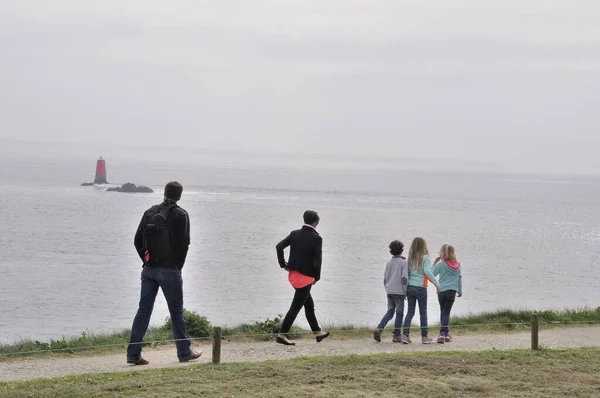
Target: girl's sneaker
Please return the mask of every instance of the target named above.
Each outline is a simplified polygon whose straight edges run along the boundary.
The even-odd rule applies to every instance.
[[[402,338],[399,336],[395,336],[394,334],[392,342],[395,343],[400,343],[402,342]]]
[[[423,336],[421,337],[422,343],[423,344],[430,344],[433,340],[433,338],[428,336]]]
[[[445,338],[445,342],[451,342],[452,340],[452,338],[449,332],[446,332],[444,338]]]
[[[401,338],[401,342],[404,344],[408,344],[412,343],[412,342],[409,336],[403,335]]]
[[[440,344],[444,344],[445,342],[445,337],[444,333],[440,333],[437,339],[437,343]]]

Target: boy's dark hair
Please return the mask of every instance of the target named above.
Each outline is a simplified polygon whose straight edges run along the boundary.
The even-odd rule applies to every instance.
[[[391,242],[389,246],[390,252],[393,256],[400,256],[403,252],[404,246],[402,242],[398,240],[393,240],[395,241]]]
[[[311,225],[320,221],[320,218],[316,211],[308,210],[304,213],[303,217],[304,223],[308,225]]]
[[[181,198],[182,193],[183,189],[182,185],[179,182],[175,181],[171,181],[166,184],[164,191],[164,195],[166,199],[169,199],[175,201],[179,201]]]

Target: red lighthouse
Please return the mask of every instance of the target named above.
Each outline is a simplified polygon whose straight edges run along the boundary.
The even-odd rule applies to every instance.
[[[94,182],[94,184],[107,184],[107,180],[106,165],[105,161],[101,156],[97,161],[95,177]]]

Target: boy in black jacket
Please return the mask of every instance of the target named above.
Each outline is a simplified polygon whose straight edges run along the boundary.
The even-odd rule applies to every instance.
[[[295,294],[291,305],[284,319],[279,333],[276,339],[276,343],[287,345],[296,345],[287,335],[300,310],[304,307],[306,316],[312,331],[316,337],[316,341],[320,342],[330,334],[322,332],[315,315],[314,302],[310,293],[312,286],[320,280],[322,257],[322,239],[316,230],[320,219],[316,212],[309,210],[304,213],[304,224],[302,228],[291,232],[290,235],[276,245],[278,260],[280,267],[288,272],[288,280],[295,289]],[[290,247],[289,262],[285,262],[284,249]]]

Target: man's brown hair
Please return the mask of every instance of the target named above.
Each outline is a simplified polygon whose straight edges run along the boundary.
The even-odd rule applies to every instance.
[[[182,185],[179,182],[175,181],[171,181],[166,184],[164,191],[164,195],[166,199],[169,199],[175,201],[179,201],[181,198],[182,193],[183,189]]]

